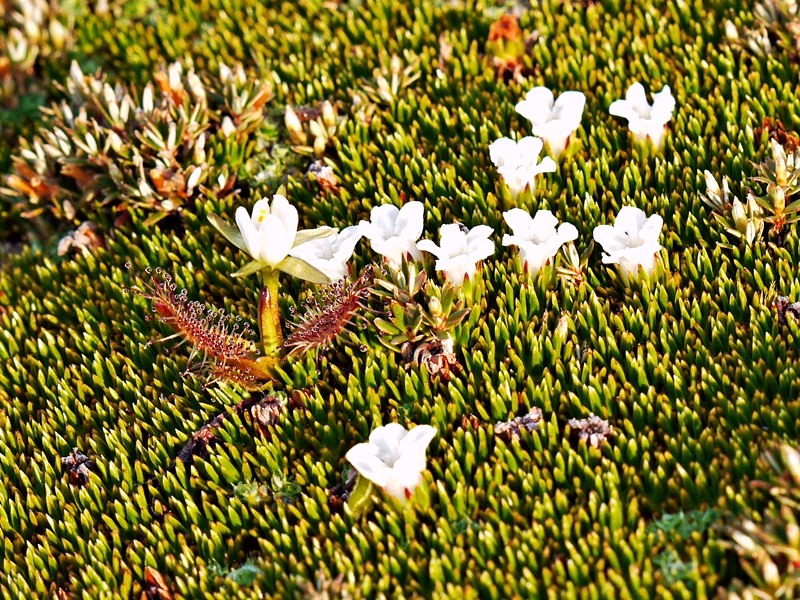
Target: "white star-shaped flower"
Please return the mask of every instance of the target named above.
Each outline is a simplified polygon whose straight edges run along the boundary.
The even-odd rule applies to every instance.
[[[347,452],[346,458],[360,474],[380,487],[390,495],[404,502],[413,494],[414,490],[422,481],[422,472],[426,467],[426,450],[436,433],[436,429],[428,425],[419,425],[408,431],[400,424],[393,423],[376,428],[370,435],[369,442],[358,444]]]
[[[557,158],[568,145],[570,136],[577,130],[580,125],[586,102],[585,96],[582,92],[574,91],[563,92],[556,101],[552,91],[545,87],[535,87],[526,94],[526,98],[515,106],[517,113],[531,121],[531,129],[533,134],[541,138],[548,144],[550,152]]]
[[[412,201],[399,208],[391,204],[387,204],[372,208],[369,222],[363,220],[360,224],[364,237],[370,240],[372,249],[386,258],[390,265],[397,266],[401,263],[404,256],[409,255],[415,260],[420,258],[421,254],[417,248],[416,243],[423,231],[424,205],[417,201]]]
[[[531,274],[535,274],[553,258],[563,244],[577,239],[578,231],[575,226],[569,223],[562,223],[557,230],[558,220],[549,210],[538,210],[533,218],[523,209],[513,209],[503,213],[505,221],[513,231],[513,235],[504,235],[502,242],[503,246],[514,245],[518,247],[521,259]]]
[[[660,231],[663,225],[663,218],[658,215],[647,216],[640,208],[625,206],[619,212],[613,225],[598,225],[593,232],[594,240],[602,246],[604,253],[602,259],[605,264],[616,264],[625,279],[637,279],[640,265],[649,276],[656,269],[656,256],[662,247],[659,242]]]
[[[430,240],[423,240],[417,243],[417,249],[432,253],[437,257],[436,270],[444,271],[447,278],[457,288],[463,284],[465,277],[474,279],[478,262],[493,254],[495,249],[494,243],[488,238],[494,231],[490,226],[484,225],[475,226],[471,231],[457,223],[442,225],[440,233],[440,247]]]
[[[627,118],[630,131],[640,140],[644,140],[649,137],[656,148],[661,148],[666,125],[671,118],[675,107],[675,100],[671,93],[669,86],[665,85],[661,91],[653,95],[653,102],[652,107],[647,101],[644,87],[636,81],[628,90],[625,99],[614,101],[608,109],[611,115]]]
[[[535,192],[536,186],[535,179],[537,175],[546,172],[555,172],[557,165],[551,157],[544,157],[540,163],[538,159],[543,147],[543,140],[529,136],[523,138],[518,142],[508,138],[502,138],[489,145],[490,157],[514,196],[516,196],[530,186],[531,192]]]

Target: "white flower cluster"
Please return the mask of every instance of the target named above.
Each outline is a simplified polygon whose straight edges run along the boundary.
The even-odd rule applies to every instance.
[[[586,102],[585,94],[577,91],[565,91],[556,100],[551,89],[540,86],[528,91],[525,99],[516,104],[516,112],[530,121],[533,136],[524,137],[517,141],[506,137],[498,139],[489,146],[490,157],[514,198],[528,188],[533,194],[536,190],[536,177],[543,173],[554,172],[557,167],[555,161],[568,146],[573,136],[580,126]],[[640,140],[650,139],[656,148],[661,148],[667,124],[675,108],[675,101],[667,85],[653,97],[653,105],[648,104],[643,86],[635,81],[628,90],[625,99],[613,102],[609,108],[609,114],[626,118],[631,132]],[[546,157],[538,161],[545,144],[554,158]]]
[[[420,239],[424,231],[424,204],[414,200],[400,207],[388,204],[372,208],[370,219],[338,231],[326,227],[298,232],[298,212],[283,195],[275,195],[271,203],[265,198],[256,202],[251,212],[240,206],[236,213],[236,228],[217,218],[211,221],[227,238],[250,255],[255,261],[237,274],[247,274],[260,269],[277,269],[317,282],[341,280],[349,274],[348,262],[362,237],[367,239],[375,252],[381,255],[389,268],[397,269],[404,260],[420,260],[424,251],[436,256],[436,267],[456,288],[475,278],[480,262],[495,253],[495,242],[490,239],[495,230],[484,224],[470,229],[459,223],[442,224],[438,246],[433,240]],[[556,160],[567,148],[580,125],[587,100],[582,92],[566,91],[557,98],[546,87],[535,87],[516,106],[516,111],[530,121],[533,135],[518,139],[502,138],[489,145],[490,156],[513,196],[529,189],[535,193],[537,175],[557,170]],[[388,494],[404,502],[421,482],[426,463],[426,450],[437,431],[429,425],[418,425],[409,431],[397,423],[375,428],[366,443],[359,443],[347,452],[346,458],[364,478],[382,488]],[[659,215],[647,216],[641,209],[628,206],[621,208],[613,224],[594,227],[593,238],[603,247],[603,263],[616,264],[625,282],[654,272],[661,247],[659,239],[664,220]],[[551,264],[563,245],[572,244],[580,235],[573,223],[561,222],[548,210],[538,210],[533,216],[521,208],[504,211],[503,218],[513,233],[502,236],[502,246],[516,246],[527,273],[535,274]],[[639,139],[650,139],[657,148],[662,144],[666,125],[676,105],[667,85],[654,97],[652,106],[648,104],[643,86],[635,82],[628,90],[625,99],[611,103],[610,114],[627,118],[631,132]],[[539,158],[546,145],[553,157]]]

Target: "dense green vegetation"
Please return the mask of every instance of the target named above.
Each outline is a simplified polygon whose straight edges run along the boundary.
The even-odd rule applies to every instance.
[[[400,3],[384,0],[267,2],[138,0],[43,8],[64,30],[43,25],[34,62],[3,76],[0,158],[7,176],[0,206],[0,512],[3,596],[49,598],[188,598],[311,597],[317,587],[345,597],[703,598],[748,581],[725,528],[743,514],[759,523],[771,497],[750,482],[771,476],[764,452],[800,434],[800,326],[791,314],[783,323],[772,303],[778,295],[800,300],[800,238],[796,224],[739,247],[702,200],[705,169],[743,198],[747,185],[762,196],[767,186],[749,179],[770,153],[770,135],[790,144],[800,124],[797,56],[784,44],[762,54],[725,35],[728,18],[743,38],[756,17],[745,3],[660,0],[534,3],[534,7],[434,0]],[[230,278],[247,260],[207,222],[211,212],[232,220],[235,208],[274,193],[282,182],[305,227],[353,225],[382,203],[425,202],[425,237],[437,240],[443,223],[493,226],[498,247],[464,301],[469,313],[453,335],[460,371],[436,377],[382,345],[375,329],[358,330],[361,344],[286,360],[279,368],[268,420],[232,410],[249,392],[184,373],[190,348],[148,343],[172,332],[151,319],[151,305],[126,290],[148,266],[165,268],[190,299],[221,307],[256,325],[258,278]],[[529,282],[514,249],[502,247],[503,212],[513,204],[488,156],[491,141],[530,128],[513,107],[534,85],[585,92],[587,101],[576,150],[560,157],[557,172],[540,176],[536,193],[519,196],[523,209],[546,208],[578,227],[578,250],[626,204],[663,217],[664,277],[634,291],[620,285],[595,248],[581,281]],[[201,157],[183,136],[182,177],[203,162],[203,180],[180,208],[139,201],[136,151],[148,161],[159,152],[138,136],[118,131],[131,160],[112,162],[33,156],[34,140],[65,126],[64,105],[99,116],[105,100],[69,87],[72,60],[88,75],[97,71],[141,106],[148,82],[159,97],[171,62],[199,75],[209,100],[198,109],[209,136]],[[405,506],[383,495],[360,517],[330,496],[347,478],[346,451],[386,422],[435,426],[423,484]],[[637,142],[608,108],[637,79],[651,92],[669,84],[678,103],[662,150]],[[292,106],[306,123],[327,100],[339,117],[318,152],[335,171],[336,186],[307,174],[314,148],[299,149],[284,125],[285,106]],[[517,73],[497,73],[498,48],[486,45],[492,23],[509,10],[517,13],[526,49]],[[220,65],[244,69],[235,89],[267,89],[269,98],[226,134],[223,119],[244,113],[232,106]],[[593,413],[608,421],[615,433],[598,449],[574,438],[567,422]],[[58,255],[60,239],[87,219],[96,223],[100,246],[84,254],[77,245]],[[526,414],[536,406],[544,415],[536,431],[496,438],[494,424]],[[221,414],[213,443],[188,462],[178,455],[204,424]],[[286,320],[311,286],[285,277],[280,307]],[[6,54],[20,8],[12,2],[3,17]],[[32,203],[18,181],[59,190]],[[354,257],[359,270],[378,258],[362,240]],[[164,139],[181,114],[154,117]],[[87,144],[80,122],[66,134]],[[187,82],[187,107],[198,98]],[[19,166],[41,169],[39,180]]]

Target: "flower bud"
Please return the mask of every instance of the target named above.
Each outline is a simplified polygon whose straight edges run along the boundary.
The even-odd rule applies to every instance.
[[[785,200],[785,192],[783,187],[775,187],[772,191],[772,198],[774,210],[776,214],[781,214],[784,210],[786,205]]]
[[[757,232],[755,222],[749,219],[746,224],[744,232],[745,238],[748,244],[752,245],[755,240],[757,236]]]
[[[302,125],[296,113],[291,106],[287,106],[285,114],[285,125],[288,131],[292,133],[302,132]]]
[[[336,125],[336,115],[334,109],[332,105],[329,101],[324,101],[322,108],[322,120],[326,127],[330,128],[334,128]]]
[[[742,233],[744,233],[747,227],[747,215],[744,206],[738,198],[735,198],[733,203],[732,216],[736,230]]]
[[[780,574],[778,568],[772,560],[766,559],[763,569],[764,579],[765,583],[771,588],[774,589],[779,587],[781,582]]]
[[[776,184],[779,186],[786,186],[788,183],[788,178],[786,160],[786,156],[783,148],[776,140],[771,140],[773,156],[775,163],[775,172]]]
[[[75,84],[79,85],[83,85],[84,75],[77,61],[73,60],[70,67],[70,77]]]
[[[571,242],[565,247],[565,254],[568,260],[570,267],[578,272],[581,268],[580,256],[574,244]]]
[[[725,29],[725,34],[728,40],[734,41],[738,39],[738,31],[736,27],[731,20],[727,20],[724,25]]]
[[[225,116],[222,122],[221,130],[223,134],[226,138],[231,136],[236,130],[236,128],[232,120],[229,116]]]
[[[199,181],[202,174],[202,168],[196,166],[193,170],[187,181],[187,193],[190,194],[197,185]]]
[[[142,109],[146,112],[152,112],[154,107],[153,94],[153,88],[152,84],[148,83],[145,88],[143,93],[142,100]]]
[[[319,158],[324,155],[327,142],[326,138],[322,136],[317,136],[314,141],[314,152],[315,156]]]
[[[715,201],[719,202],[720,198],[720,188],[713,175],[708,170],[704,170],[704,175],[706,186],[708,196]]]
[[[441,318],[443,314],[443,308],[440,300],[435,297],[431,297],[428,302],[429,309],[432,317],[437,320]]]
[[[63,49],[68,35],[67,29],[57,20],[51,20],[49,26],[49,34],[54,47],[59,50]]]

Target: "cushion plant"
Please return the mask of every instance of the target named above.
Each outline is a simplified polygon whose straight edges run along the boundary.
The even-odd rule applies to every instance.
[[[798,588],[797,497],[800,489],[800,15],[795,2],[687,1],[11,2],[3,13],[0,57],[0,595],[11,598],[701,598],[791,597]],[[582,95],[558,139],[539,139],[565,93]],[[468,255],[469,264],[456,274],[439,262]],[[413,469],[404,464],[401,434],[413,441]],[[646,257],[627,222],[646,232]],[[466,237],[480,232],[481,252],[471,252]],[[537,95],[547,99],[545,116],[532,113]],[[519,233],[522,221],[552,229]],[[394,430],[397,446],[374,450]]]

